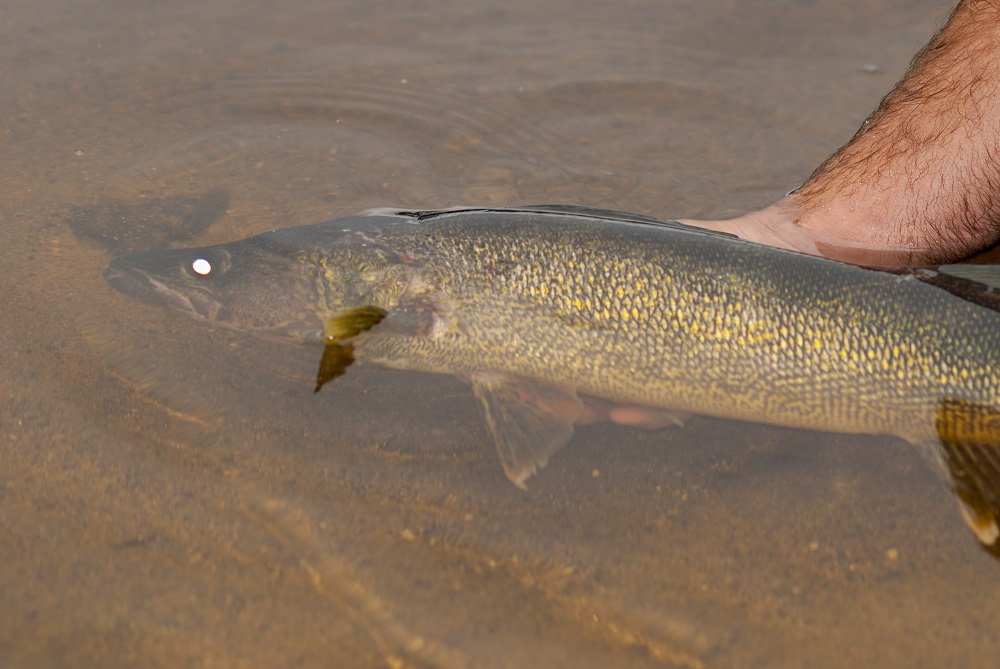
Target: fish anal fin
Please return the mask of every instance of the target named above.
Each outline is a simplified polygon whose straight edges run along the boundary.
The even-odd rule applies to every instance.
[[[584,406],[575,391],[495,373],[477,373],[470,378],[474,393],[479,401],[487,427],[493,438],[504,470],[509,479],[520,488],[526,489],[525,481],[546,464],[551,456],[569,441],[573,433],[573,424]]]
[[[952,489],[960,503],[963,517],[982,544],[995,555],[1000,551],[1000,452],[1000,409],[959,400],[945,400],[940,403],[936,425],[940,440],[938,447],[950,478]]]

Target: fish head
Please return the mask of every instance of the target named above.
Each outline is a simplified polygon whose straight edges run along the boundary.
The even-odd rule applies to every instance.
[[[363,306],[391,308],[393,298],[405,282],[399,275],[404,265],[394,252],[349,229],[333,234],[317,225],[275,231],[231,243],[203,247],[131,253],[112,260],[103,276],[118,291],[149,304],[170,307],[192,317],[250,333],[265,339],[303,343],[322,340],[325,321],[340,312]]]

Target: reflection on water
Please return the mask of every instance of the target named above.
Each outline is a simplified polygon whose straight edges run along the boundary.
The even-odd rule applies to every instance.
[[[580,429],[571,446],[522,493],[503,478],[467,387],[452,379],[357,367],[314,396],[315,356],[199,324],[120,298],[100,278],[110,256],[122,250],[214,243],[375,207],[570,202],[670,217],[711,215],[766,203],[793,186],[864,118],[947,9],[940,3],[649,3],[395,4],[218,2],[114,7],[102,1],[40,5],[18,0],[5,7],[0,62],[4,64],[1,338],[0,454],[0,656],[8,666],[289,666],[788,666],[985,666],[996,655],[995,564],[956,521],[951,497],[906,444],[693,418],[685,428],[648,433],[602,425]],[[76,238],[84,218],[93,235]]]

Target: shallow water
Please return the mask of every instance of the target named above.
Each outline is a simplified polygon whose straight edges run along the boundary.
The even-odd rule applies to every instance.
[[[0,661],[12,667],[164,666],[693,667],[990,666],[1000,647],[997,569],[958,518],[954,501],[912,449],[892,438],[855,438],[696,418],[680,431],[644,432],[606,425],[583,428],[522,493],[504,478],[467,387],[454,379],[358,367],[313,395],[314,355],[212,328],[126,299],[105,284],[100,274],[111,255],[130,250],[218,242],[376,207],[569,202],[668,217],[719,216],[766,204],[794,186],[862,121],[950,8],[943,2],[636,2],[376,3],[264,2],[134,3],[12,1],[5,5],[0,44],[3,77],[0,314]]]

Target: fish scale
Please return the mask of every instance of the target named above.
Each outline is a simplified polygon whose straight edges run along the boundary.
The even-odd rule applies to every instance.
[[[507,221],[483,214],[405,230],[405,238],[386,242],[407,247],[426,282],[436,286],[435,308],[463,324],[463,336],[419,342],[404,336],[380,337],[373,332],[367,355],[384,365],[467,375],[487,368],[559,384],[574,383],[581,392],[628,402],[683,409],[712,415],[842,432],[889,433],[916,440],[936,437],[933,418],[942,396],[989,404],[996,403],[1000,362],[1000,316],[915,280],[701,234],[662,235],[663,230],[522,217]],[[568,360],[576,375],[572,380],[562,376]],[[885,411],[869,411],[874,399]],[[601,358],[601,366],[584,363]],[[890,300],[904,303],[893,309]]]
[[[913,443],[948,473],[974,530],[986,545],[996,542],[1000,492],[1000,314],[909,275],[891,274],[753,244],[734,237],[638,216],[580,208],[552,208],[472,209],[423,212],[383,211],[267,233],[228,244],[126,255],[112,262],[105,277],[122,292],[273,339],[302,343],[326,341],[317,389],[357,359],[389,367],[457,375],[471,382],[509,479],[521,486],[569,437],[587,395],[629,405],[827,431],[895,435]],[[191,271],[195,258],[219,271]]]

